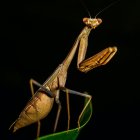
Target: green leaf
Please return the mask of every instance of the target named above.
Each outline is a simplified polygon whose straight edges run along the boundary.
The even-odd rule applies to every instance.
[[[71,129],[67,131],[64,131],[55,133],[40,137],[39,139],[42,140],[76,140],[76,138],[77,138],[79,134],[81,129],[88,123],[91,117],[92,113],[92,105],[91,100],[89,104],[90,105],[88,105],[83,114],[80,120],[80,128],[76,127],[78,128]],[[85,98],[85,103],[83,104],[86,104],[88,100],[86,99]]]

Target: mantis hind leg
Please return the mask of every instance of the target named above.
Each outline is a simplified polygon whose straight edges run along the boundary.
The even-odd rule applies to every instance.
[[[55,132],[57,127],[59,118],[60,117],[61,107],[62,109],[61,103],[59,99],[60,98],[55,98],[56,103],[58,104],[58,108],[56,117],[55,121],[54,128],[53,132]]]
[[[61,103],[59,99],[59,90],[58,90],[56,95],[55,100],[58,105],[57,115],[56,116],[54,128],[53,132],[55,132],[57,127],[60,115],[61,111],[62,108]],[[70,112],[69,99],[69,94],[67,90],[66,91],[66,97],[67,105],[68,119],[68,123],[67,121],[68,125],[67,126],[67,130],[69,130],[70,126]]]
[[[30,79],[29,84],[30,82],[30,87],[32,96],[33,98],[35,94],[34,91],[33,84],[35,84],[36,86],[35,82],[36,84],[36,81],[32,79]],[[38,119],[37,126],[37,140],[39,140],[40,133],[40,129],[41,125],[40,121]],[[36,109],[37,111],[37,108]]]
[[[32,99],[33,98],[35,94],[34,90],[33,85],[35,85],[41,88],[41,90],[45,91],[45,92],[48,96],[53,97],[54,96],[52,92],[51,92],[45,87],[41,84],[33,79],[30,79],[29,84],[30,82],[30,87],[32,95]],[[40,133],[41,124],[39,119],[38,118],[37,125],[38,125],[37,128],[37,139],[39,139]],[[37,107],[36,110],[37,111],[38,111]]]
[[[70,127],[70,108],[69,97],[69,93],[67,89],[66,90],[66,95],[67,107],[68,120],[67,125],[68,123],[67,128],[68,131]]]
[[[92,96],[88,94],[83,93],[76,91],[63,87],[59,88],[67,94],[69,93],[72,94],[85,97],[86,98],[88,98],[88,100],[81,112],[78,118],[77,124],[78,122],[78,128],[80,128],[80,121],[83,114],[85,110],[89,104],[92,98]],[[68,113],[68,118],[70,117],[70,110]],[[68,119],[68,129],[69,127],[69,122],[70,120]],[[68,106],[67,108],[69,108],[69,104],[67,102]]]

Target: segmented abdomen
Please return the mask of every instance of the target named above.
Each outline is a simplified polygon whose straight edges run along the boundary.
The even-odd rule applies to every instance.
[[[27,104],[26,106],[20,114],[14,125],[14,129],[13,132],[14,132],[20,128],[24,127],[33,123],[37,122],[37,121],[42,119],[47,116],[51,109],[53,105],[54,99],[55,98],[52,98],[48,97],[45,93],[41,92],[38,92]]]

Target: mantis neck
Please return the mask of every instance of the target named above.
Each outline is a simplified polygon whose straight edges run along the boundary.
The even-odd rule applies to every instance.
[[[71,63],[73,59],[75,54],[78,47],[79,46],[80,48],[79,43],[82,37],[86,35],[87,37],[92,29],[86,26],[85,28],[84,26],[84,28],[79,35],[75,41],[73,46],[64,60],[62,64],[63,64],[66,70],[70,67],[69,66]]]

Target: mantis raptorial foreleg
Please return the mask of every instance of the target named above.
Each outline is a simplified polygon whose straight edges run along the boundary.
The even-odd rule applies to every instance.
[[[90,32],[102,23],[102,21],[103,20],[99,19],[84,18],[83,21],[86,25],[77,38],[73,46],[73,47],[70,52],[67,56],[63,63],[67,69],[68,65],[69,66],[71,61],[74,56],[76,49],[79,47],[77,62],[77,67],[81,72],[85,72],[85,73],[96,67],[107,64],[115,54],[117,52],[117,48],[116,46],[112,47],[109,47],[96,54],[89,58],[85,60],[86,53],[87,51],[88,43],[88,39]]]
[[[85,60],[86,53],[88,44],[88,37],[91,30],[97,28],[95,27],[103,21],[100,19],[92,19],[84,18],[83,20],[87,26],[88,27],[85,27],[82,35],[80,36],[79,37],[79,48],[77,64],[78,69],[83,72],[87,72],[94,68],[99,66],[104,65],[109,62],[114,55],[116,53],[117,49],[116,47],[109,47],[96,54],[89,58]],[[93,24],[98,24],[95,26],[93,26]]]
[[[91,57],[85,60],[84,60],[81,62],[79,63],[78,61],[78,66],[79,70],[83,72],[87,72],[94,68],[99,66],[104,65],[109,62],[114,55],[116,53],[117,49],[116,47],[110,47],[108,48],[107,48],[103,50],[95,55],[94,55]]]

